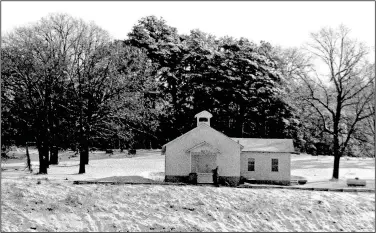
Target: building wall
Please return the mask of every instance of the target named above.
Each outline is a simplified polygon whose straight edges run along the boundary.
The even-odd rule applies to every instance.
[[[241,152],[241,176],[246,177],[244,178],[251,179],[269,181],[291,181],[291,157],[290,153],[271,153],[249,152]],[[255,158],[255,171],[248,171],[248,158]],[[271,163],[272,158],[278,158],[278,172],[271,172],[272,166],[272,161]]]
[[[219,149],[221,153],[217,155],[218,175],[221,176],[240,177],[240,145],[228,138],[224,135],[212,129],[205,125],[200,125],[186,135],[171,143],[166,145],[165,175],[168,176],[188,176],[191,171],[190,166],[190,154],[184,151],[204,141],[208,142],[210,144],[215,148]]]

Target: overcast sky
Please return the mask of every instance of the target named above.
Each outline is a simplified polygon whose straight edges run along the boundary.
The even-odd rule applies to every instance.
[[[369,2],[246,2],[242,1],[236,2],[211,1],[207,2],[114,2],[28,2],[8,2],[1,2],[1,29],[2,33],[10,30],[15,27],[36,21],[50,13],[58,12],[65,13],[89,21],[93,21],[111,34],[114,39],[124,39],[138,20],[145,16],[152,15],[164,18],[170,26],[176,27],[179,33],[187,33],[191,30],[196,28],[219,37],[226,35],[232,36],[236,38],[245,37],[255,42],[262,40],[285,47],[300,46],[309,40],[309,34],[316,31],[325,26],[336,27],[342,23],[352,30],[351,36],[364,42],[371,48],[373,55],[375,50],[375,2]],[[374,62],[374,55],[371,56]]]

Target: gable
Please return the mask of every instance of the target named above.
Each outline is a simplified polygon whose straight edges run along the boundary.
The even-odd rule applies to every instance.
[[[243,148],[243,146],[239,143],[233,140],[224,134],[220,132],[205,124],[200,124],[195,128],[182,135],[167,143],[162,147],[162,150],[166,150],[164,148],[168,145],[170,145],[178,141],[182,140],[192,134],[204,127],[206,127],[205,129],[209,130],[209,131],[215,135],[217,135],[222,138],[228,141],[232,144],[240,147]]]
[[[236,141],[242,145],[243,145],[243,147],[242,151],[263,152],[273,152],[290,153],[294,152],[293,140],[291,139],[271,139],[251,138],[230,138],[235,141]]]
[[[216,148],[215,148],[209,143],[205,141],[202,142],[186,150],[187,152],[191,152],[193,153],[203,151],[209,151],[214,153],[218,153],[221,151]]]

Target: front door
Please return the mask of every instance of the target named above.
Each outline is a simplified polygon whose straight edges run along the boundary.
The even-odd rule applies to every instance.
[[[213,183],[213,175],[212,170],[216,168],[216,154],[212,153],[199,153],[201,152],[192,154],[192,172],[196,172],[198,176],[197,178],[197,182],[200,183]]]

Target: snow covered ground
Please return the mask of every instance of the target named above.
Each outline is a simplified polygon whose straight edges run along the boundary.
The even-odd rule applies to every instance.
[[[132,176],[136,175],[145,177],[149,177],[149,174],[153,174],[161,172],[164,172],[164,156],[162,156],[158,150],[153,153],[144,153],[141,151],[139,156],[131,158],[115,156],[110,156],[103,154],[104,159],[91,159],[88,166],[86,165],[86,174],[78,174],[79,168],[79,160],[77,159],[66,160],[58,164],[60,165],[51,165],[48,171],[48,175],[32,175],[20,172],[25,166],[25,162],[15,162],[2,164],[2,168],[7,169],[3,173],[3,178],[11,178],[23,176],[30,178],[46,178],[54,180],[90,180],[114,176]],[[39,163],[36,157],[32,162],[32,166],[34,173],[38,172]]]
[[[41,178],[48,177],[48,179],[65,180],[90,180],[115,176],[141,176],[147,178],[162,180],[164,176],[164,167],[165,157],[161,155],[159,150],[150,151],[140,150],[136,157],[130,158],[118,154],[110,156],[100,152],[91,153],[91,157],[94,157],[86,167],[86,174],[78,174],[79,166],[79,162],[78,157],[71,159],[65,159],[56,166],[51,166],[48,170],[49,175],[38,175],[37,178]],[[292,156],[292,168],[291,175],[305,177],[308,181],[305,186],[314,187],[334,188],[336,187],[341,188],[346,187],[346,179],[358,177],[367,181],[367,188],[375,188],[375,158],[341,158],[340,165],[339,182],[329,182],[332,176],[333,166],[333,156],[314,156],[303,154]],[[6,169],[3,173],[3,178],[7,178],[25,176],[29,178],[35,178],[35,175],[19,172],[25,167],[25,162],[14,162],[2,164],[2,168]],[[32,163],[35,174],[38,170],[39,163],[36,156],[32,157]],[[36,155],[36,150],[31,153]]]
[[[53,180],[41,180],[39,184],[33,180],[20,179],[14,180],[7,180],[2,182],[2,231],[136,231],[375,231],[375,202],[374,193],[347,193],[291,190],[247,189],[240,189],[224,187],[192,186],[127,185],[73,185],[69,182]]]
[[[364,179],[367,183],[367,188],[375,188],[375,158],[366,158],[344,157],[340,159],[339,180],[336,182],[330,181],[333,170],[333,162],[334,158],[331,156],[313,156],[304,154],[306,155],[292,155],[292,167],[291,176],[301,176],[306,178],[308,182],[303,186],[310,187],[335,188],[343,188],[347,187],[346,180],[355,178]]]
[[[148,152],[142,151],[139,155],[133,158],[117,155],[104,159],[94,159],[97,155],[92,156],[85,174],[78,175],[78,158],[64,159],[56,166],[50,166],[48,175],[37,175],[23,171],[24,162],[15,161],[2,164],[3,170],[1,174],[2,210],[1,231],[375,231],[375,193],[348,193],[273,189],[241,189],[225,187],[193,186],[125,185],[73,185],[73,180],[90,180],[115,176],[141,176],[154,179],[163,179],[164,169],[164,157],[157,151]],[[307,185],[337,185],[341,182],[330,182],[333,157],[302,155],[294,155],[292,159],[292,175],[302,176],[308,179]],[[375,159],[341,158],[340,180],[357,177],[374,183],[375,175]],[[38,162],[32,156],[34,172],[38,172]]]

